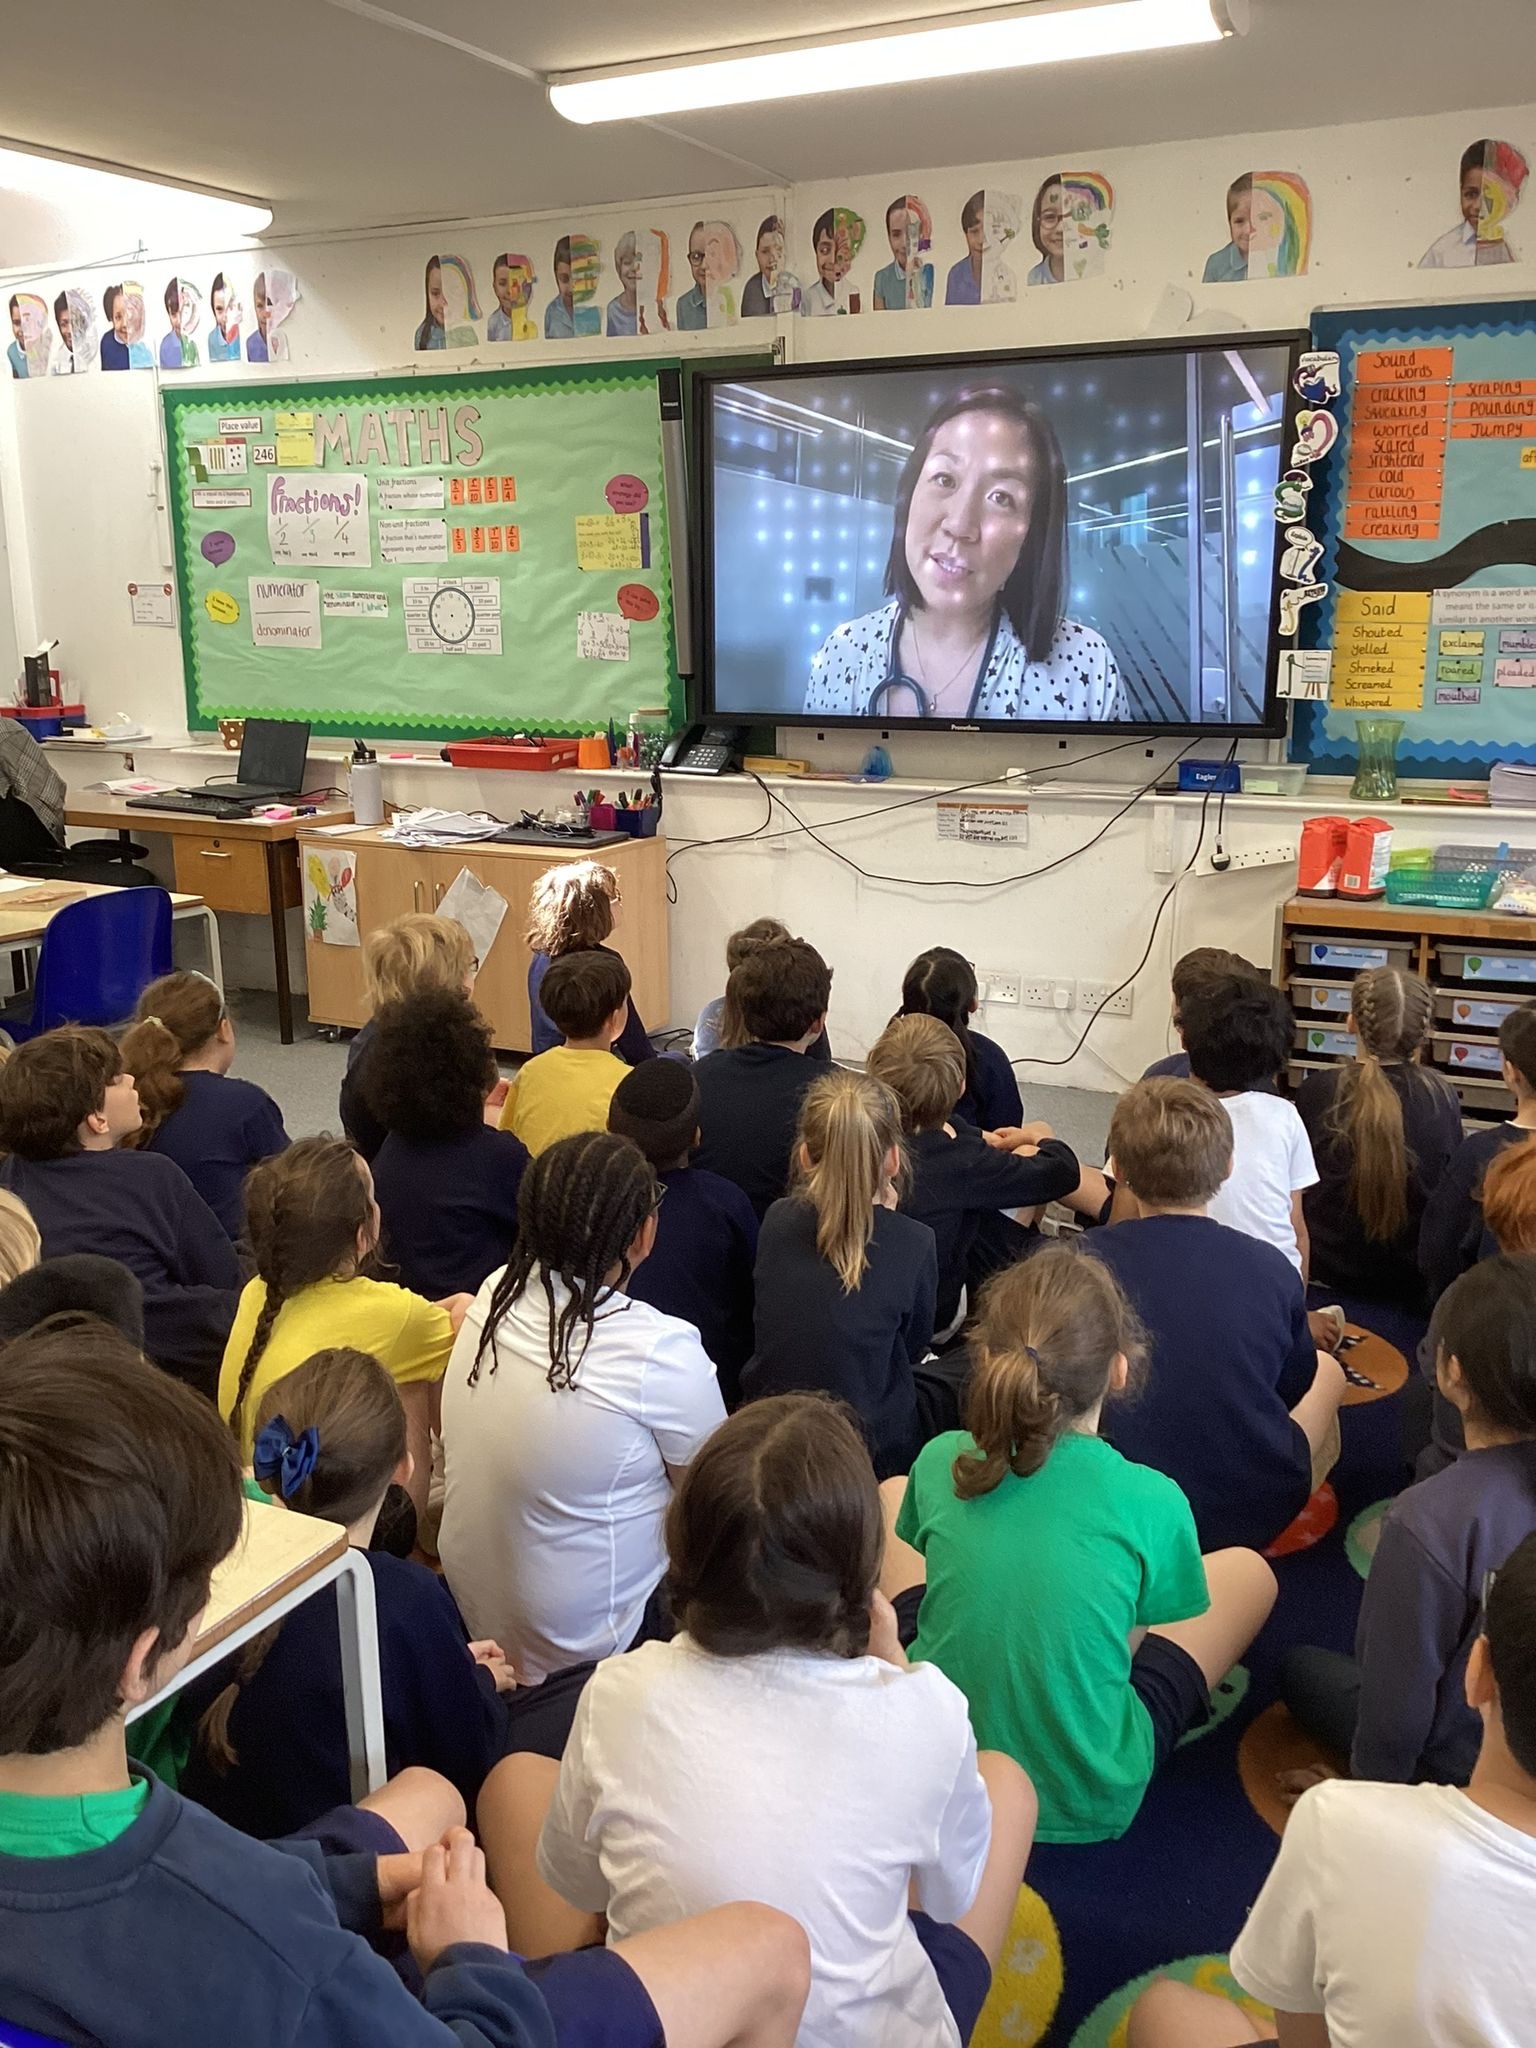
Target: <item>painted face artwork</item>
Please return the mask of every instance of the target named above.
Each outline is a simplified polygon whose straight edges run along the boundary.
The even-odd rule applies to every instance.
[[[57,326],[62,343],[67,348],[72,350],[74,346],[72,331],[71,314],[67,300],[56,316]]]
[[[1029,532],[1034,494],[1034,459],[1026,430],[1016,421],[992,412],[963,412],[939,428],[912,495],[905,532],[906,563],[925,605],[940,613],[987,615],[1016,565]]]
[[[253,293],[253,303],[257,329],[264,339],[268,336],[272,317],[271,304],[266,292],[264,277],[257,277]]]
[[[1063,259],[1065,230],[1068,208],[1064,188],[1057,182],[1047,187],[1041,199],[1038,218],[1041,253],[1051,261],[1054,267],[1060,265]]]
[[[120,286],[111,299],[111,322],[114,338],[120,342],[126,343],[130,337],[127,293]]]
[[[439,326],[446,326],[447,303],[441,265],[433,265],[427,276],[427,303],[433,321]],[[258,318],[262,317],[260,301],[258,307]]]

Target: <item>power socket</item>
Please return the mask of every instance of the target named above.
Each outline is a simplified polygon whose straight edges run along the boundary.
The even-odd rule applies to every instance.
[[[978,967],[975,971],[980,1001],[991,1004],[1018,1006],[1021,1001],[1021,983],[1016,970],[994,970]]]
[[[1294,866],[1298,857],[1298,846],[1293,842],[1235,851],[1231,854],[1229,871],[1272,866]]]
[[[1065,1011],[1073,1008],[1074,992],[1072,983],[1049,981],[1026,981],[1021,984],[1021,993],[1024,1006],[1049,1010]]]
[[[1133,1014],[1133,988],[1128,986],[1115,991],[1115,985],[1104,982],[1078,980],[1076,984],[1077,1008],[1090,1015],[1103,1011],[1109,1014],[1127,1016]]]

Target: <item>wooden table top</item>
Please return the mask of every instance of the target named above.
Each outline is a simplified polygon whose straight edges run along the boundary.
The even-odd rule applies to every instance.
[[[90,897],[122,893],[112,886],[0,875],[0,945],[19,943],[42,936],[52,918],[69,904]],[[174,891],[170,892],[173,914],[203,908],[204,900],[200,895]]]
[[[248,1500],[243,1503],[244,1531],[235,1548],[214,1571],[209,1601],[203,1614],[193,1648],[193,1655],[202,1654],[347,1552],[347,1531],[342,1525]]]
[[[294,840],[303,827],[350,821],[352,813],[348,804],[324,805],[311,816],[272,821],[258,818],[217,819],[204,814],[141,807],[120,796],[81,793],[69,796],[64,817],[70,826],[201,836],[215,835],[222,839],[270,842]]]

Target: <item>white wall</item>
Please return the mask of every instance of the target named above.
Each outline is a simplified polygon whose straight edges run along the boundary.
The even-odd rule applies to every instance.
[[[1530,263],[1495,272],[1418,273],[1417,257],[1456,217],[1457,158],[1475,135],[1506,136],[1536,151],[1536,106],[1085,154],[1066,167],[1102,169],[1116,186],[1115,234],[1103,278],[1023,293],[1015,305],[783,323],[784,353],[794,361],[1048,345],[1176,332],[1190,309],[1235,329],[1302,327],[1318,305],[1440,301],[1530,290]],[[864,882],[802,835],[679,855],[672,944],[675,1023],[719,990],[725,934],[752,916],[773,911],[824,946],[839,968],[833,1018],[840,1048],[861,1053],[892,1008],[902,965],[929,943],[955,943],[982,964],[1040,978],[1119,980],[1137,961],[1170,877],[1154,866],[1151,802],[1111,827],[1096,848],[1041,878],[989,891]],[[18,618],[60,635],[63,666],[100,718],[123,708],[166,735],[185,727],[178,636],[130,626],[125,583],[161,569],[169,550],[153,466],[161,459],[155,377],[143,373],[0,387],[0,505],[12,534]],[[793,267],[809,274],[809,226],[826,204],[854,206],[870,229],[853,281],[864,289],[884,258],[883,208],[899,192],[916,191],[934,212],[939,276],[959,254],[958,210],[972,189],[993,184],[1029,200],[1052,161],[900,172],[844,185],[709,195],[693,202],[293,246],[273,253],[298,273],[305,294],[287,329],[295,374],[351,374],[407,365],[426,254],[461,248],[486,286],[494,252],[524,246],[542,263],[556,234],[580,227],[610,243],[625,226],[661,223],[674,235],[674,295],[687,282],[680,256],[693,218],[722,213],[749,239],[761,213],[785,212]],[[1288,871],[1274,867],[1189,876],[1166,909],[1129,1019],[1104,1018],[1069,1069],[1025,1068],[1026,1076],[1111,1086],[1163,1050],[1168,961],[1191,943],[1225,943],[1267,959]],[[1013,856],[938,845],[928,802],[836,830],[834,843],[867,868],[955,883],[1040,867],[1089,839],[1173,750],[1136,744],[1088,769],[1101,790],[1034,794],[1030,846]],[[1239,171],[1268,167],[1300,171],[1312,187],[1316,227],[1309,275],[1237,286],[1202,287],[1201,266],[1222,239],[1224,189]],[[1095,749],[1093,741],[895,737],[897,771],[912,784],[987,779],[1011,767],[1058,768]],[[671,789],[666,827],[672,841],[751,832],[767,806],[755,783]],[[432,375],[486,361],[514,364],[659,350],[644,341],[528,345],[415,358]],[[986,1023],[1013,1053],[1061,1058],[1082,1030],[1079,1014],[995,1012]],[[1226,806],[1227,849],[1289,841],[1313,801],[1290,809],[1246,800]],[[551,795],[545,778],[456,778],[452,798],[505,812]],[[921,790],[873,793],[801,786],[787,797],[811,821],[866,811]],[[1519,836],[1506,820],[1395,812],[1405,839]],[[665,353],[764,346],[769,322],[665,339]],[[858,760],[865,736],[786,733],[788,747],[830,767]],[[385,790],[398,800],[447,801],[446,773],[391,768]],[[1175,805],[1177,861],[1193,848],[1199,805]],[[1510,224],[1514,245],[1536,252],[1536,197]],[[235,954],[248,978],[261,978],[259,946]],[[152,307],[163,275],[143,280]]]

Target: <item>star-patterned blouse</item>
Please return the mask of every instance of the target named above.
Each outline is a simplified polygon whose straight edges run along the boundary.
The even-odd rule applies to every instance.
[[[984,657],[964,721],[1004,720],[1121,721],[1130,716],[1119,668],[1107,641],[1093,629],[1063,619],[1045,662],[1030,661],[1007,613],[1002,611]],[[916,696],[900,676],[895,657],[902,618],[900,599],[839,626],[828,636],[812,662],[804,703],[806,714],[903,717],[919,715]],[[894,685],[871,704],[886,683]]]

